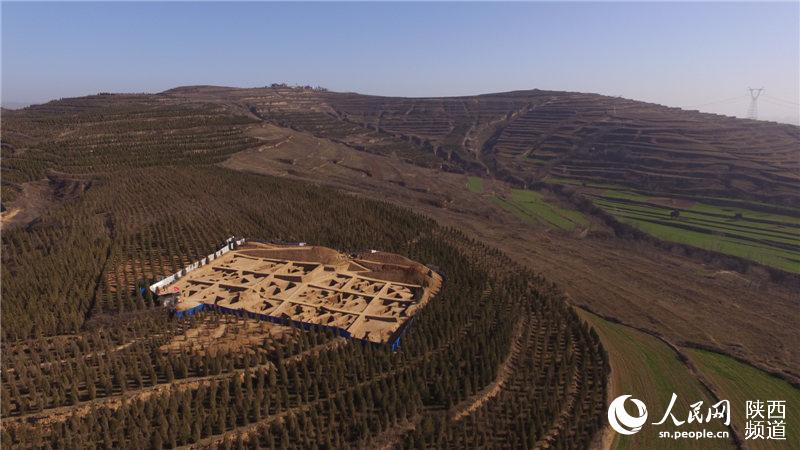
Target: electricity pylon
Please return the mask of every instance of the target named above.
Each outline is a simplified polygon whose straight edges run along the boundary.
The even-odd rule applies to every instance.
[[[748,88],[750,93],[751,101],[748,110],[747,117],[748,119],[757,120],[758,118],[758,108],[757,101],[759,97],[763,92],[765,88]]]

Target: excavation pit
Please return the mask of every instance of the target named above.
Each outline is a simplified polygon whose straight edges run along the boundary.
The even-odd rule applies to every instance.
[[[424,265],[396,254],[372,251],[349,256],[326,247],[302,245],[279,245],[255,242],[248,242],[226,251],[220,251],[174,276],[174,280],[151,287],[157,294],[175,296],[175,315],[181,318],[201,310],[210,309],[303,328],[326,328],[346,337],[377,344],[386,344],[396,349],[402,334],[415,315],[438,292],[442,280],[439,274]]]

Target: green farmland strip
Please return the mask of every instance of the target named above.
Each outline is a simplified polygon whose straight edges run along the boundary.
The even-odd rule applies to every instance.
[[[798,218],[784,215],[764,213],[740,208],[720,207],[697,203],[685,209],[681,209],[679,219],[673,219],[670,215],[672,208],[649,202],[647,197],[625,191],[606,190],[602,195],[593,197],[595,204],[618,219],[658,238],[739,257],[800,274],[800,231],[797,227]],[[740,219],[733,219],[737,213],[742,215]]]
[[[773,242],[791,246],[800,247],[800,241],[797,237],[800,230],[792,228],[787,228],[775,225],[753,223],[745,220],[735,221],[731,219],[721,220],[710,220],[705,216],[701,216],[688,212],[682,211],[679,219],[674,219],[670,216],[671,208],[650,207],[611,202],[597,199],[594,204],[605,208],[611,213],[644,220],[657,221],[673,221],[676,228],[687,226],[708,231],[708,233],[723,233],[742,237],[745,240],[757,240],[769,245]]]
[[[569,231],[574,229],[577,225],[588,226],[589,222],[580,212],[563,208],[559,206],[547,202],[542,194],[533,191],[517,189],[513,189],[509,198],[505,198],[495,197],[493,201],[497,204],[523,220],[530,223],[540,223],[560,229]]]
[[[717,212],[722,211],[723,213],[748,212],[757,218],[763,217],[769,219],[778,216],[796,224],[800,224],[800,208],[776,205],[752,200],[744,200],[709,196],[685,195],[674,197],[697,202],[698,211],[703,210]],[[573,186],[582,188],[607,189],[604,195],[613,196],[635,200],[640,199],[645,200],[651,198],[650,194],[639,193],[634,189],[625,186],[591,181],[585,181],[556,177],[549,177],[546,181],[553,183]],[[760,208],[779,209],[785,211],[787,214],[775,214],[756,211]],[[734,206],[716,206],[714,202],[720,202]],[[672,197],[667,194],[657,194],[661,196]]]
[[[483,179],[479,177],[469,176],[467,183],[467,187],[469,191],[475,193],[480,194],[484,192],[484,188]]]
[[[692,218],[697,221],[702,221],[736,227],[745,230],[750,230],[759,232],[770,231],[779,234],[784,234],[796,239],[800,231],[800,226],[793,222],[793,217],[768,214],[742,210],[731,210],[725,211],[721,210],[711,211],[707,209],[707,205],[700,205],[696,204],[688,209],[679,209],[682,218]],[[612,197],[596,197],[595,202],[613,207],[626,208],[646,212],[653,212],[668,215],[674,208],[652,203],[632,200],[624,201],[617,201]],[[742,214],[740,218],[735,217],[736,213]]]
[[[577,225],[588,225],[588,222],[582,214],[576,211],[567,209],[548,203],[540,193],[534,191],[514,189],[511,195],[512,201],[521,205],[527,210],[543,218],[548,222],[563,229],[571,230]]]
[[[597,188],[620,189],[626,189],[622,186],[607,183],[603,183],[591,181],[584,181],[572,179],[556,177],[549,177],[546,181],[553,183],[584,187]]]
[[[652,336],[621,324],[611,322],[578,308],[579,315],[589,322],[599,335],[604,346],[608,352],[611,365],[611,400],[619,395],[628,394],[644,402],[648,408],[649,419],[640,432],[630,436],[623,436],[610,431],[614,436],[611,449],[703,449],[734,448],[732,440],[722,439],[693,440],[689,439],[669,440],[659,438],[658,431],[693,430],[700,429],[695,422],[692,427],[655,426],[650,423],[659,421],[665,410],[673,393],[679,395],[673,412],[684,421],[691,403],[702,400],[706,405],[711,404],[711,397],[668,345]],[[717,423],[703,424],[710,430],[718,431],[726,428]]]
[[[757,246],[752,243],[721,236],[716,236],[705,233],[687,230],[636,219],[621,217],[623,221],[635,226],[645,232],[662,239],[735,256],[751,260],[766,265],[783,269],[792,272],[800,272],[800,257],[797,253],[765,246]]]
[[[647,202],[649,197],[643,195],[628,191],[610,190],[606,190],[602,195],[609,198],[623,199],[636,201],[643,202]]]
[[[700,370],[717,387],[719,397],[731,401],[732,421],[744,434],[746,422],[745,414],[747,401],[760,400],[766,403],[767,400],[786,400],[786,431],[787,437],[786,441],[746,440],[747,447],[753,449],[800,449],[800,390],[781,380],[753,367],[735,360],[727,356],[712,352],[694,349],[687,351],[690,358]]]
[[[741,214],[745,219],[750,218],[796,225],[800,225],[800,217],[796,217],[784,215],[760,212],[742,208],[732,207],[723,207],[701,203],[697,203],[688,209],[699,213],[720,214],[732,216],[737,213]]]
[[[492,202],[497,205],[516,216],[524,222],[534,224],[539,223],[536,219],[528,214],[525,210],[521,208],[516,204],[505,199],[500,197],[493,197]]]

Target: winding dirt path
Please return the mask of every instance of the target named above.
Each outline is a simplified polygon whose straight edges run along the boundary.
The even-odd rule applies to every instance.
[[[511,350],[499,369],[495,380],[479,392],[454,407],[454,411],[451,416],[452,421],[459,421],[481,408],[485,403],[499,394],[507,381],[513,373],[517,365],[518,359],[523,347],[523,339],[528,323],[528,318],[526,317],[517,321],[513,335],[513,341]]]
[[[566,402],[561,409],[558,415],[548,431],[536,444],[534,448],[538,449],[543,448],[549,448],[557,438],[565,426],[569,424],[573,417],[573,411],[576,403],[576,399],[581,377],[578,370],[574,368],[572,379],[567,389],[566,398]],[[576,347],[573,342],[572,349],[574,355]]]

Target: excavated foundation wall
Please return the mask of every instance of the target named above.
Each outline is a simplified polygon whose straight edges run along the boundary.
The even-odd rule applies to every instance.
[[[329,248],[299,244],[292,246],[252,243],[238,249],[246,240],[230,238],[225,247],[150,287],[155,294],[172,296],[176,301],[174,315],[180,320],[201,311],[210,310],[305,329],[328,330],[337,335],[368,344],[398,349],[402,336],[413,322],[415,313],[433,297],[441,285],[441,277],[430,268],[399,255],[372,251],[349,257]],[[294,280],[292,287],[267,293],[275,284],[274,280],[290,278]],[[297,273],[291,270],[314,265],[314,270]],[[342,279],[351,279],[346,284],[336,284]],[[340,322],[336,317],[351,318]],[[309,292],[322,295],[309,297]]]

